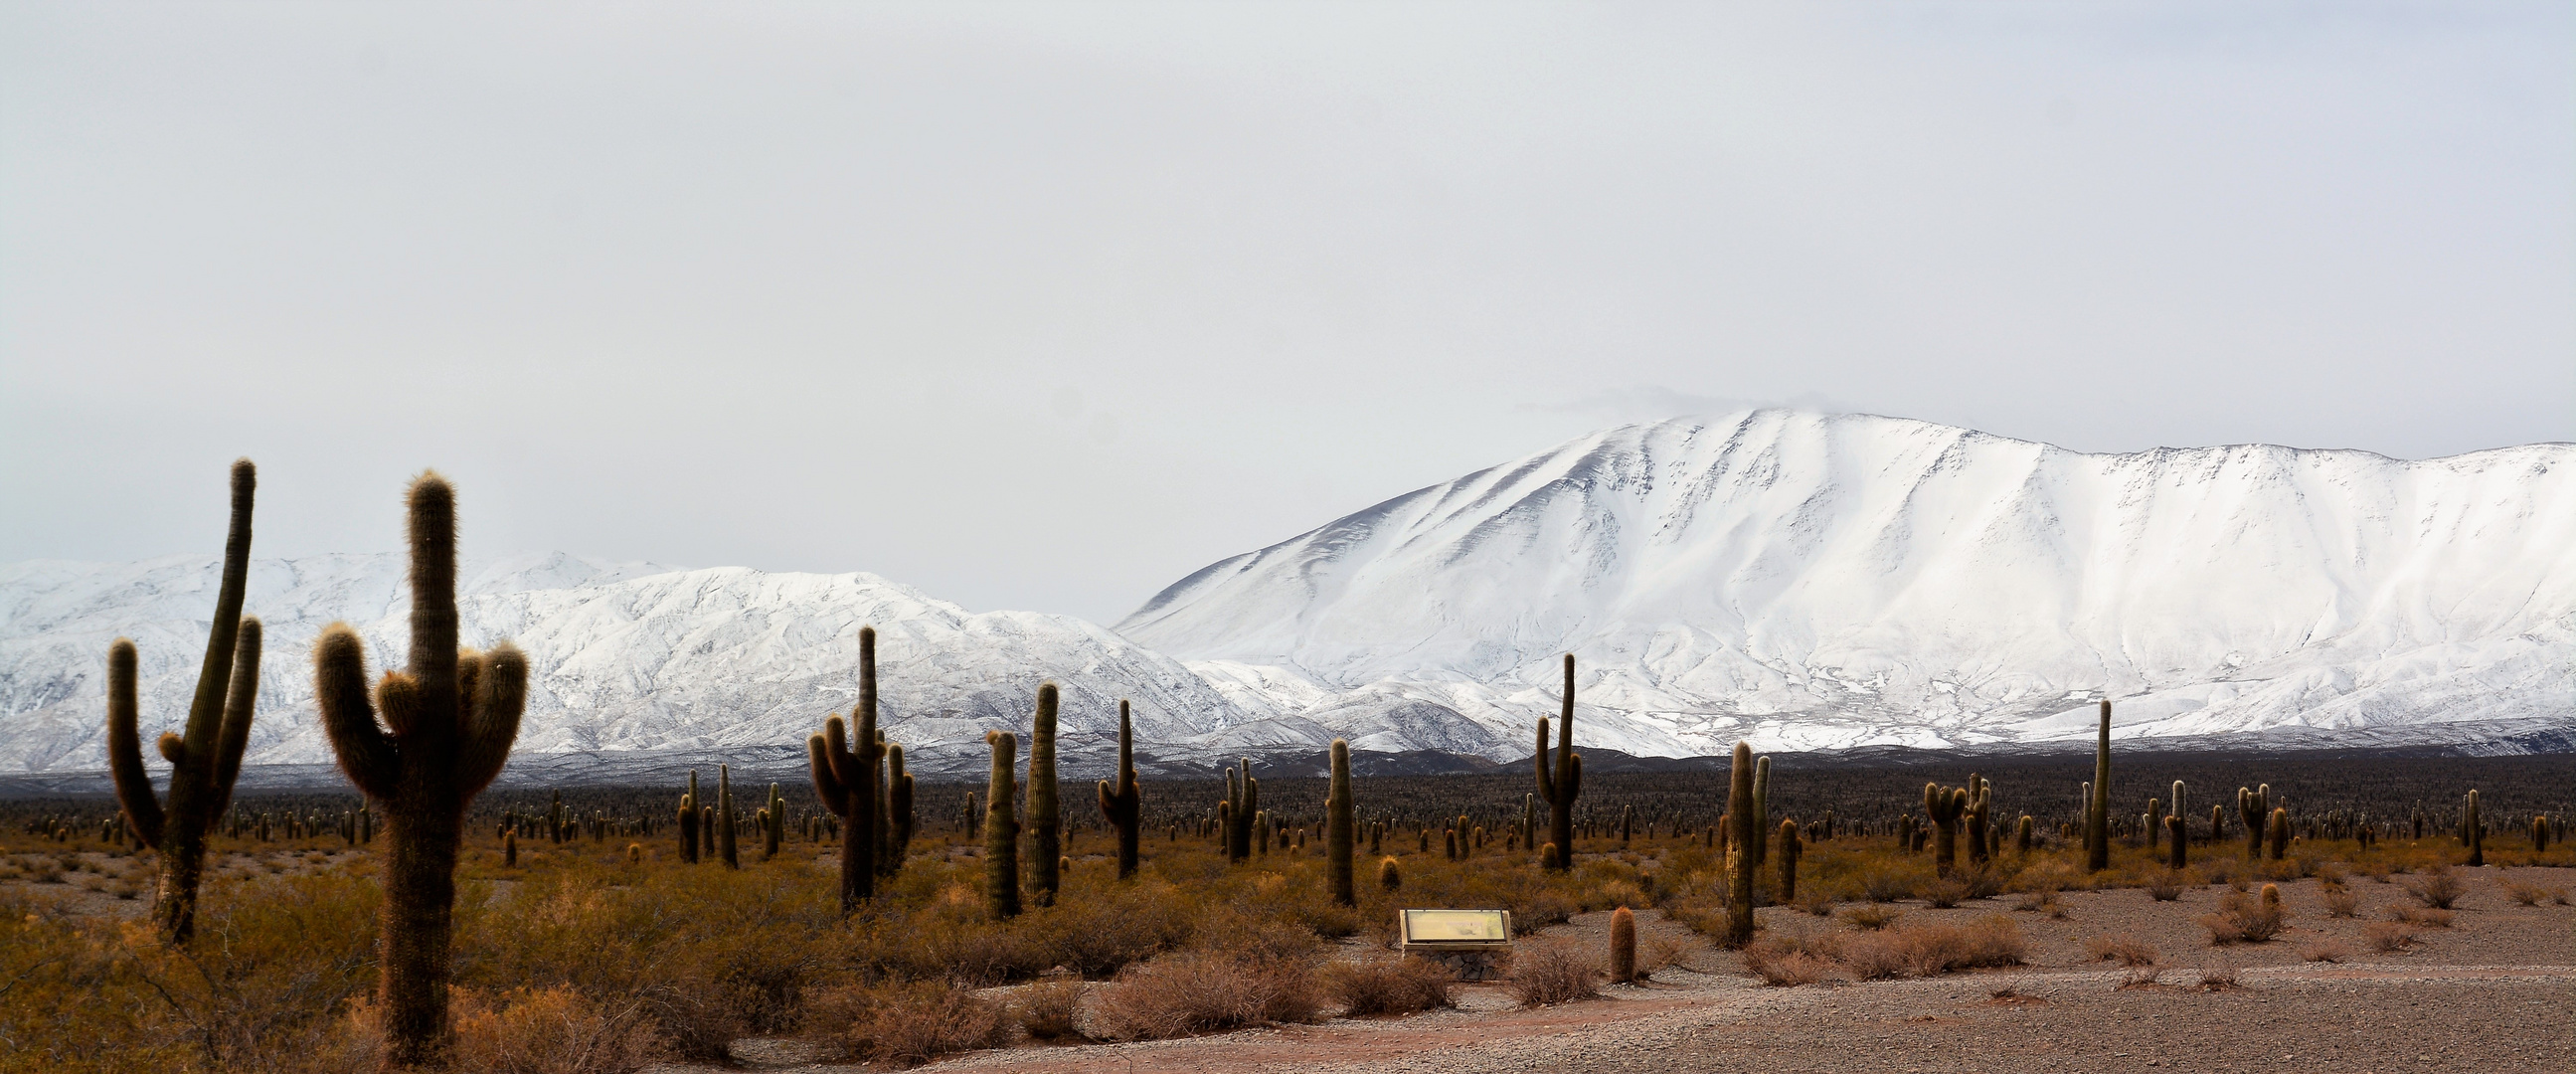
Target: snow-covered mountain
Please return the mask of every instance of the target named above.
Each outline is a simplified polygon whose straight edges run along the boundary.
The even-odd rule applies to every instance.
[[[2356,452],[2245,446],[2093,456],[1919,421],[1764,411],[1624,427],[1395,499],[1271,547],[1216,563],[1169,588],[1112,630],[1066,616],[967,610],[875,576],[689,570],[544,553],[467,564],[461,602],[468,645],[515,639],[535,672],[517,755],[717,753],[794,745],[855,696],[858,627],[877,626],[889,733],[912,749],[957,754],[994,727],[1025,726],[1040,680],[1060,683],[1071,751],[1114,732],[1116,698],[1132,698],[1139,736],[1168,756],[1319,748],[1339,735],[1365,751],[1441,750],[1507,760],[1528,754],[1534,717],[1556,711],[1559,654],[1579,656],[1579,743],[1642,755],[1719,754],[1741,736],[1766,749],[1954,745],[2088,736],[2092,698],[2118,700],[2118,735],[2190,736],[2325,727],[2361,740],[2423,741],[2428,726],[2576,717],[2576,445],[2532,445],[2415,463]],[[215,599],[216,557],[178,556],[128,564],[34,562],[0,566],[0,774],[101,769],[105,652],[120,633],[139,642],[145,731],[182,721]],[[311,701],[309,645],[328,621],[360,623],[377,669],[400,663],[407,600],[398,553],[254,560],[244,608],[268,624],[253,763],[328,762]]]
[[[1496,756],[1527,754],[1532,714],[1554,707],[1559,653],[1577,654],[1583,738],[1640,755],[1714,754],[1744,736],[1767,748],[1958,744],[2088,734],[2094,698],[2117,700],[2116,735],[2199,735],[2291,726],[2355,729],[2520,717],[2576,718],[2576,445],[2539,444],[2411,463],[2362,452],[2239,446],[2094,455],[1911,420],[1766,410],[1617,428],[1383,503],[1267,548],[1218,562],[1173,585],[1118,625],[1120,634],[1179,657],[1233,693],[1299,698],[1320,723],[1400,737],[1423,725]]]
[[[1322,729],[1263,707],[1247,710],[1181,664],[1076,618],[1019,612],[972,613],[873,575],[766,573],[740,568],[686,570],[541,553],[466,567],[460,590],[464,642],[476,646],[511,638],[529,654],[534,677],[517,753],[720,750],[801,743],[830,711],[847,711],[857,692],[857,629],[878,627],[882,705],[894,737],[911,744],[980,740],[984,729],[1026,724],[1041,679],[1060,682],[1065,731],[1115,734],[1117,698],[1130,698],[1141,737],[1204,747],[1330,740]],[[0,567],[0,773],[102,768],[106,646],[120,633],[137,639],[145,737],[183,722],[208,627],[220,563],[213,556],[176,556],[132,564],[37,562]],[[326,763],[330,756],[312,704],[309,646],[323,625],[342,618],[361,625],[375,669],[401,664],[409,601],[399,554],[253,560],[244,609],[265,621],[266,649],[249,762]]]

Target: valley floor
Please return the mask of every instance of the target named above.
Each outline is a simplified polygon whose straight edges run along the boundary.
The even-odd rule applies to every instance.
[[[2281,885],[2291,929],[2274,942],[2213,947],[2198,922],[2228,891],[2218,885],[2160,904],[2138,889],[2062,893],[2063,916],[2013,911],[2010,895],[1943,910],[1907,903],[1907,921],[1943,921],[2006,913],[2029,940],[2027,965],[1924,979],[1766,988],[1736,954],[1709,948],[1658,915],[1641,915],[1640,951],[1674,960],[1641,985],[1604,987],[1602,999],[1521,1010],[1500,984],[1462,985],[1457,1009],[1399,1018],[1345,1019],[1171,1041],[1066,1046],[1036,1045],[972,1053],[921,1069],[1050,1072],[1333,1071],[1458,1072],[1864,1071],[1917,1072],[2192,1070],[2565,1072],[2576,1069],[2576,910],[2546,901],[2523,907],[2505,897],[2506,880],[2561,890],[2576,880],[2576,870],[2557,868],[2461,869],[2470,886],[2449,928],[2423,928],[2415,945],[2391,954],[2371,951],[2364,929],[2413,902],[2399,884],[2354,878],[2358,916],[2329,917],[2316,880]],[[866,1066],[813,1063],[796,1043],[746,1041],[736,1051],[746,1067],[783,1071],[858,1071]],[[2091,957],[2090,940],[2122,934],[2155,949],[2157,966],[2132,972]],[[1847,923],[1769,907],[1761,912],[1767,934],[1850,929]],[[1587,946],[1605,942],[1607,914],[1594,913],[1547,931]],[[662,1074],[699,1074],[716,1068],[668,1066]],[[2233,987],[2203,984],[2233,974]]]

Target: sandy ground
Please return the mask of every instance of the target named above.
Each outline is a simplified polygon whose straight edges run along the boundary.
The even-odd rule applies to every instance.
[[[1870,1071],[1911,1072],[2193,1070],[2576,1072],[2576,907],[2514,905],[2501,887],[2506,877],[2552,889],[2576,886],[2576,869],[2462,869],[2470,884],[2451,928],[2424,930],[2420,944],[2396,955],[2370,952],[2362,926],[2412,902],[2400,884],[2352,878],[2363,905],[2358,918],[2329,918],[2316,880],[2282,886],[2292,929],[2269,944],[2212,947],[2198,921],[2228,889],[2188,890],[2177,903],[2157,903],[2140,890],[2065,893],[2063,918],[2014,909],[2012,895],[1945,910],[1905,906],[1914,921],[2007,914],[2030,940],[2029,965],[1932,979],[1770,988],[1744,973],[1738,957],[1694,942],[1679,926],[1642,914],[1641,949],[1680,957],[1643,985],[1605,988],[1602,1000],[1520,1010],[1499,985],[1462,986],[1457,1009],[1391,1019],[1341,1019],[1176,1041],[1068,1046],[1033,1045],[957,1056],[923,1070],[1002,1070],[1035,1072],[1462,1071]],[[2162,953],[2157,985],[2124,988],[2128,974],[2088,957],[2086,940],[2123,932]],[[782,1071],[853,1071],[792,1042],[743,1042],[737,1053],[746,1068]],[[1588,945],[1604,943],[1607,914],[1592,914],[1548,931],[1550,937]],[[1762,911],[1765,928],[1780,931],[1850,927],[1776,907]],[[2204,971],[2234,971],[2236,988],[2202,989]],[[2308,962],[2302,951],[2348,947],[2340,962]],[[715,1068],[670,1066],[662,1074],[693,1074]]]

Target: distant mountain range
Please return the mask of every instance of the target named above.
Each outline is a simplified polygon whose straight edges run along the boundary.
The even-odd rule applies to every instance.
[[[515,638],[536,671],[518,752],[528,760],[735,754],[794,744],[856,695],[856,630],[876,625],[890,733],[928,756],[963,756],[988,727],[1024,726],[1041,679],[1062,684],[1067,739],[1113,734],[1117,698],[1133,699],[1139,735],[1177,764],[1239,752],[1302,756],[1341,736],[1374,753],[1506,760],[1527,755],[1534,717],[1556,711],[1559,654],[1577,654],[1580,742],[1643,757],[1716,754],[1743,737],[1768,750],[1964,746],[2082,736],[2097,697],[2117,700],[2117,735],[2424,742],[2476,738],[2549,749],[2576,716],[2576,445],[2529,445],[2413,463],[2357,452],[2238,446],[2095,456],[1918,421],[1767,411],[1621,427],[1395,499],[1185,577],[1111,629],[1066,616],[966,610],[873,575],[678,569],[547,553],[469,564],[462,602],[469,645]],[[126,564],[27,562],[0,567],[0,775],[101,769],[104,653],[120,633],[141,646],[145,726],[182,719],[213,604],[215,556],[177,556]],[[245,608],[269,626],[251,762],[323,764],[305,653],[319,627],[338,618],[361,624],[377,666],[398,655],[406,601],[398,553],[255,561]]]

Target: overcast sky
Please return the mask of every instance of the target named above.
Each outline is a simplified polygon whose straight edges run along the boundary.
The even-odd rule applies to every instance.
[[[976,609],[1029,608],[1113,621],[1189,571],[1398,494],[1619,422],[1782,401],[1935,420],[2097,452],[2255,440],[2423,457],[2576,436],[2576,6],[2185,5],[1153,5],[121,5],[0,4],[0,558],[122,559],[220,548],[224,463],[244,453],[261,463],[260,555],[394,549],[405,477],[435,465],[459,484],[467,553],[542,548],[700,566],[880,573]]]

